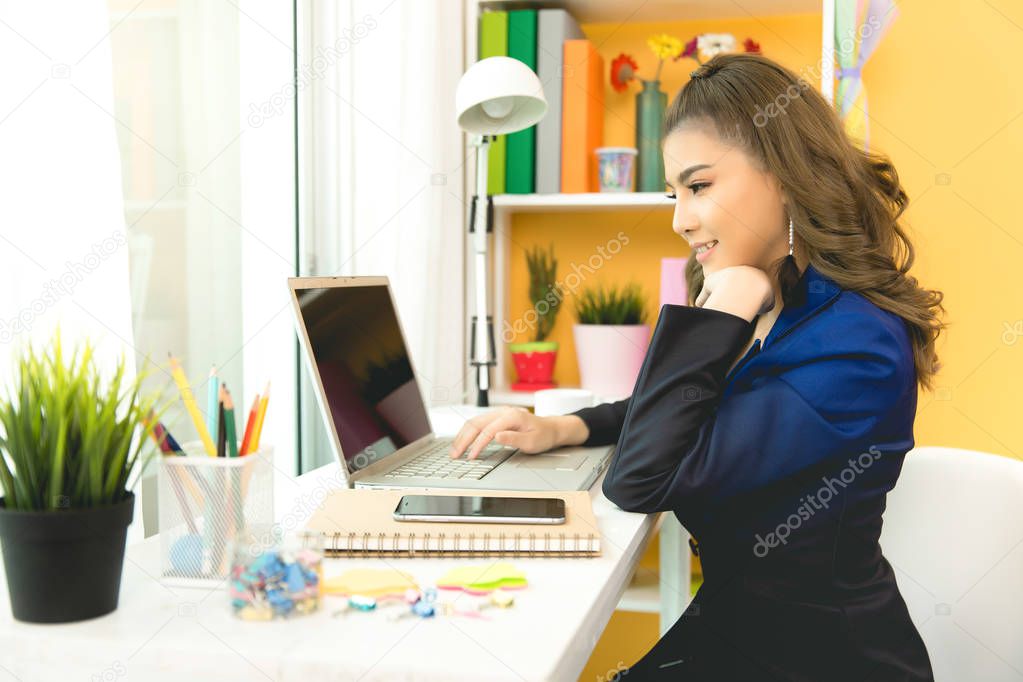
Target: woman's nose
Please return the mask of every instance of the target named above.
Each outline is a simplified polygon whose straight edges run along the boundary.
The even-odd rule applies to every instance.
[[[673,231],[683,238],[686,238],[687,233],[691,233],[697,229],[699,225],[697,220],[691,211],[687,211],[681,202],[676,201],[673,217]]]

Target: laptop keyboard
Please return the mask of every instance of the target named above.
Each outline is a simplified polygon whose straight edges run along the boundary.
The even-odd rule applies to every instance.
[[[428,450],[406,463],[384,475],[385,478],[421,478],[478,480],[490,472],[499,464],[517,452],[517,448],[510,447],[495,443],[490,444],[481,450],[476,459],[472,460],[466,459],[464,454],[458,459],[451,459],[449,453],[452,440],[440,440]]]

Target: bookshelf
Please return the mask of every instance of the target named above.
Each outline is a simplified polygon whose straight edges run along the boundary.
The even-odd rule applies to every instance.
[[[820,15],[821,52],[819,64],[820,90],[828,101],[833,101],[834,65],[833,45],[835,0],[747,0],[740,5],[712,0],[649,0],[645,2],[623,3],[619,0],[557,0],[550,2],[522,0],[465,0],[466,65],[477,61],[477,23],[479,14],[486,10],[559,8],[567,10],[580,25],[618,25],[701,20],[751,19],[756,20],[793,15]],[[491,396],[492,404],[533,405],[532,394],[511,391],[506,376],[508,369],[504,344],[500,342],[499,331],[508,314],[509,258],[513,256],[511,234],[513,216],[524,213],[589,214],[612,211],[663,212],[668,221],[674,204],[660,192],[645,193],[618,193],[497,195],[493,197],[494,215],[489,290],[496,338],[497,359]],[[662,634],[671,626],[690,601],[690,564],[689,535],[672,514],[663,514],[659,532],[660,553],[659,576],[639,573],[621,597],[619,609],[659,614]],[[475,163],[470,161],[466,174],[465,197],[473,196]],[[473,274],[470,267],[465,295],[466,310],[473,310]]]
[[[622,210],[662,208],[671,209],[675,204],[662,192],[626,192],[616,193],[603,193],[559,194],[507,194],[497,195],[493,198],[495,211],[514,212],[548,212],[606,210]]]

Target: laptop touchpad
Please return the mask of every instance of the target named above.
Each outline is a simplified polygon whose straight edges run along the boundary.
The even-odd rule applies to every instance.
[[[520,468],[572,471],[578,469],[587,458],[587,453],[570,451],[562,452],[556,449],[555,451],[539,454],[523,454],[517,465]]]

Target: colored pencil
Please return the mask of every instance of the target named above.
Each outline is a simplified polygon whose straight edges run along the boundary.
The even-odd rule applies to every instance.
[[[172,355],[168,354],[173,378],[181,394],[186,410],[191,418],[206,452],[210,456],[216,456],[216,448],[196,403],[194,396],[179,362]]]
[[[207,389],[207,409],[206,420],[211,437],[214,442],[218,442],[219,406],[220,395],[219,388],[219,380],[215,364],[210,369],[208,380]]]
[[[167,430],[159,421],[155,421],[155,416],[152,411],[142,420],[144,424],[154,423],[151,435],[157,443],[163,455],[181,454],[179,449],[174,451],[168,443],[173,440]],[[195,524],[189,507],[181,489],[181,482],[177,480],[177,475],[172,468],[169,473],[174,490],[191,532],[195,532]],[[202,494],[191,479],[187,471],[181,472],[185,477],[185,482],[189,487],[189,491],[198,504],[202,504]]]
[[[229,390],[223,384],[224,398],[223,403],[225,415],[225,426],[227,446],[227,457],[234,458],[238,457],[238,448],[233,400]]]
[[[270,383],[268,382],[264,393],[260,403],[260,407],[256,423],[253,430],[253,434],[249,452],[253,452],[258,451],[262,429],[265,421],[265,417],[267,409],[270,391]]]
[[[226,457],[226,428],[224,424],[225,420],[225,411],[223,401],[218,401],[217,413],[218,415],[218,428],[217,451],[217,457]]]
[[[248,447],[251,440],[253,427],[254,427],[260,404],[260,396],[257,394],[250,409],[247,419],[239,455],[244,455],[248,453]]]

